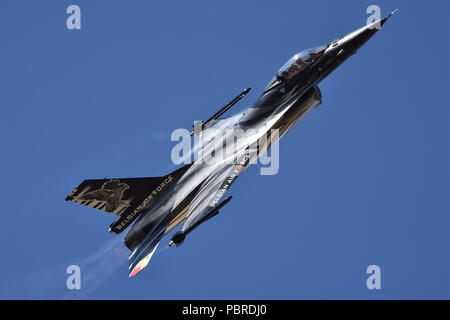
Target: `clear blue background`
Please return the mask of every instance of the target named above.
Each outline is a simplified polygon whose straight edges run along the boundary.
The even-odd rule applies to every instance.
[[[10,1],[0,1],[0,55],[0,167],[1,231],[0,298],[177,299],[351,299],[450,298],[450,175],[449,41],[450,2],[442,0],[426,1],[169,1]],[[134,279],[128,279],[126,255],[121,246],[103,250],[115,236],[106,231],[114,216],[64,201],[65,196],[85,178],[159,176],[172,170],[170,159],[170,132],[176,128],[190,128],[194,120],[206,119],[242,89],[250,86],[254,89],[236,109],[243,109],[253,102],[276,71],[291,55],[305,48],[324,44],[365,24],[367,5],[380,4],[383,16],[399,6],[399,11],[360,51],[322,83],[323,105],[309,115],[282,140],[280,172],[273,176],[259,176],[259,168],[252,165],[229,191],[234,197],[221,214],[192,233],[181,247],[157,252],[147,269]],[[73,293],[66,290],[66,266],[82,264],[82,292]],[[66,7],[74,2],[82,9],[82,31],[69,31],[66,27]],[[374,263],[382,267],[381,291],[366,289],[366,267]]]

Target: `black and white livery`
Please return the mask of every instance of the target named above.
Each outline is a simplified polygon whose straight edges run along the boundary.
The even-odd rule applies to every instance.
[[[181,229],[172,236],[170,246],[182,244],[188,234],[202,223],[218,214],[220,209],[232,198],[223,198],[230,186],[249,164],[260,156],[262,151],[259,147],[261,140],[265,136],[267,146],[280,138],[311,109],[320,105],[322,97],[318,84],[356,51],[378,31],[377,26],[382,26],[392,14],[328,44],[303,51],[295,55],[282,66],[256,101],[244,112],[228,118],[218,118],[249,92],[247,88],[230,102],[192,132],[193,135],[201,134],[205,143],[200,146],[202,150],[201,157],[169,174],[161,177],[85,180],[65,199],[118,215],[119,219],[110,225],[110,231],[119,234],[131,225],[124,238],[125,245],[132,251],[129,260],[129,276],[132,277],[145,268],[163,236],[182,223]],[[217,148],[238,131],[251,132],[238,139],[231,154],[225,153],[224,149]],[[277,137],[270,134],[274,128],[278,131]],[[209,161],[213,154],[216,161]]]

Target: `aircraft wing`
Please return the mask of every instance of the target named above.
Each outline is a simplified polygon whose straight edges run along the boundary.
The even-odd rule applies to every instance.
[[[228,189],[235,180],[246,167],[249,164],[251,157],[247,148],[241,155],[237,157],[237,161],[233,163],[228,163],[220,164],[217,168],[203,183],[190,205],[186,220],[182,228],[182,232],[188,233],[200,224],[216,214],[219,208],[229,200],[219,203],[222,198]],[[129,258],[129,277],[133,277],[147,266],[167,228],[165,225],[157,235],[149,233],[133,251]]]
[[[182,228],[181,232],[188,233],[200,223],[207,220],[209,215],[216,210],[219,203],[222,198],[231,185],[235,180],[248,165],[251,158],[248,148],[243,154],[238,157],[236,163],[225,163],[220,165],[215,172],[210,175],[203,183],[190,205],[186,220]]]

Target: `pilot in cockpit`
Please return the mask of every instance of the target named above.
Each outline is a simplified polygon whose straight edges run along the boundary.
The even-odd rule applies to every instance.
[[[310,65],[316,61],[324,52],[328,46],[321,46],[314,48],[308,49],[298,53],[288,60],[279,70],[274,77],[270,82],[266,88],[266,91],[272,88],[283,81],[290,79],[304,70]]]

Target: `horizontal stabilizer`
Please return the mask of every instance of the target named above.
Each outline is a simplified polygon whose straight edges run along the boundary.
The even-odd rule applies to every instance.
[[[159,242],[147,256],[140,260],[137,264],[129,274],[129,276],[130,278],[135,276],[147,266],[151,258],[156,250],[158,246]]]
[[[162,229],[160,233],[156,235],[149,234],[138,244],[129,257],[129,277],[133,277],[145,268],[148,264],[151,258],[155,252],[164,234],[167,226]]]

